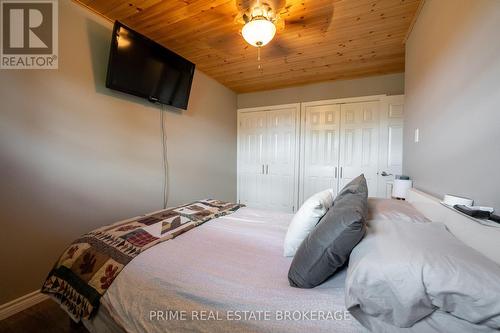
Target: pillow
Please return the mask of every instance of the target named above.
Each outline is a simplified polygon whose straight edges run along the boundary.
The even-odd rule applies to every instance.
[[[366,236],[351,253],[346,281],[346,307],[366,327],[370,327],[377,322],[387,323],[399,327],[412,327],[436,311],[447,313],[473,324],[500,330],[500,266],[454,237],[443,224],[433,222],[417,223],[406,220],[380,218],[371,221]]]
[[[290,286],[304,288],[312,288],[322,283],[346,263],[353,248],[361,240],[365,233],[365,220],[368,208],[367,198],[368,192],[365,177],[362,175],[346,186],[350,190],[343,192],[342,196],[334,201],[334,205],[328,211],[316,227],[303,242],[300,246],[292,262],[288,275]]]
[[[363,173],[361,175],[355,178],[350,182],[346,185],[344,187],[337,195],[334,201],[334,203],[340,200],[345,196],[347,196],[351,194],[355,194],[360,192],[358,191],[363,191],[367,194],[368,192],[366,180]]]
[[[332,206],[334,197],[333,196],[333,189],[329,189],[317,193],[307,199],[294,216],[288,228],[284,243],[284,256],[294,256],[298,248],[302,242],[325,214],[327,212],[328,208]]]

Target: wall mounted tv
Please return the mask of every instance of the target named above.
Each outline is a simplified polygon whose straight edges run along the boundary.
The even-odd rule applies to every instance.
[[[107,74],[106,87],[148,99],[149,101],[168,105],[183,109],[187,109],[195,65],[187,60],[117,21],[114,26]]]

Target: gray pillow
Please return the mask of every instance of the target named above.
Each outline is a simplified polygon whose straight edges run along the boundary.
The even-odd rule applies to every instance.
[[[350,194],[354,194],[362,192],[366,194],[367,197],[368,195],[368,190],[366,180],[363,173],[361,175],[355,178],[350,182],[346,185],[344,187],[337,195],[334,201],[334,204],[340,200],[344,197],[350,195]]]
[[[381,331],[374,328],[380,325],[387,324],[400,327],[412,327],[411,332],[422,332],[415,328],[421,320],[425,320],[436,311],[440,311],[487,329],[463,330],[454,330],[450,328],[447,332],[487,332],[500,331],[500,266],[454,237],[443,224],[435,222],[417,222],[396,218],[390,219],[380,216],[370,220],[367,235],[353,251],[350,257],[346,281],[346,307],[355,318],[372,331]]]
[[[323,217],[315,228],[301,244],[294,257],[288,275],[290,286],[304,288],[313,288],[326,280],[345,264],[351,251],[362,238],[366,232],[365,220],[368,208],[367,199],[368,193],[366,180],[362,174],[346,186],[335,200],[333,205]]]

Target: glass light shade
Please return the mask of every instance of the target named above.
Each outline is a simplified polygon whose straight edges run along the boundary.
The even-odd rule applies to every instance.
[[[259,19],[255,19],[245,24],[242,30],[243,37],[250,45],[254,46],[259,47],[263,46],[267,44],[273,39],[276,32],[276,28],[274,24],[270,21],[264,18]]]

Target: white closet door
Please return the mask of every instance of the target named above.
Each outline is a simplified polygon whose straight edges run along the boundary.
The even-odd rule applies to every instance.
[[[369,196],[377,196],[378,188],[378,161],[379,139],[379,110],[380,102],[372,102],[350,103],[341,105],[340,146],[340,166],[341,168],[339,190],[354,178],[363,173],[367,179]]]
[[[392,195],[392,185],[395,175],[402,175],[403,149],[403,128],[404,106],[404,96],[400,95],[398,96],[388,96],[383,99],[381,114],[381,121],[379,171],[378,178],[379,176],[378,197],[390,198]]]
[[[302,168],[301,195],[300,202],[302,203],[315,193],[327,189],[333,189],[336,195],[338,184],[338,175],[340,124],[340,104],[329,104],[331,105],[304,106],[303,111],[303,119],[304,125],[302,133],[303,137],[302,144]]]
[[[262,194],[266,192],[266,183],[265,167],[266,161],[267,125],[267,112],[249,112],[240,114],[239,135],[238,178],[239,184],[239,201],[242,203],[252,207],[262,208],[266,208],[267,204],[266,198]]]
[[[296,152],[297,142],[297,107],[269,111],[267,114],[267,162],[265,167],[266,179],[266,189],[263,197],[267,201],[269,209],[292,212],[295,210],[297,181],[296,172],[296,167],[298,163]]]

